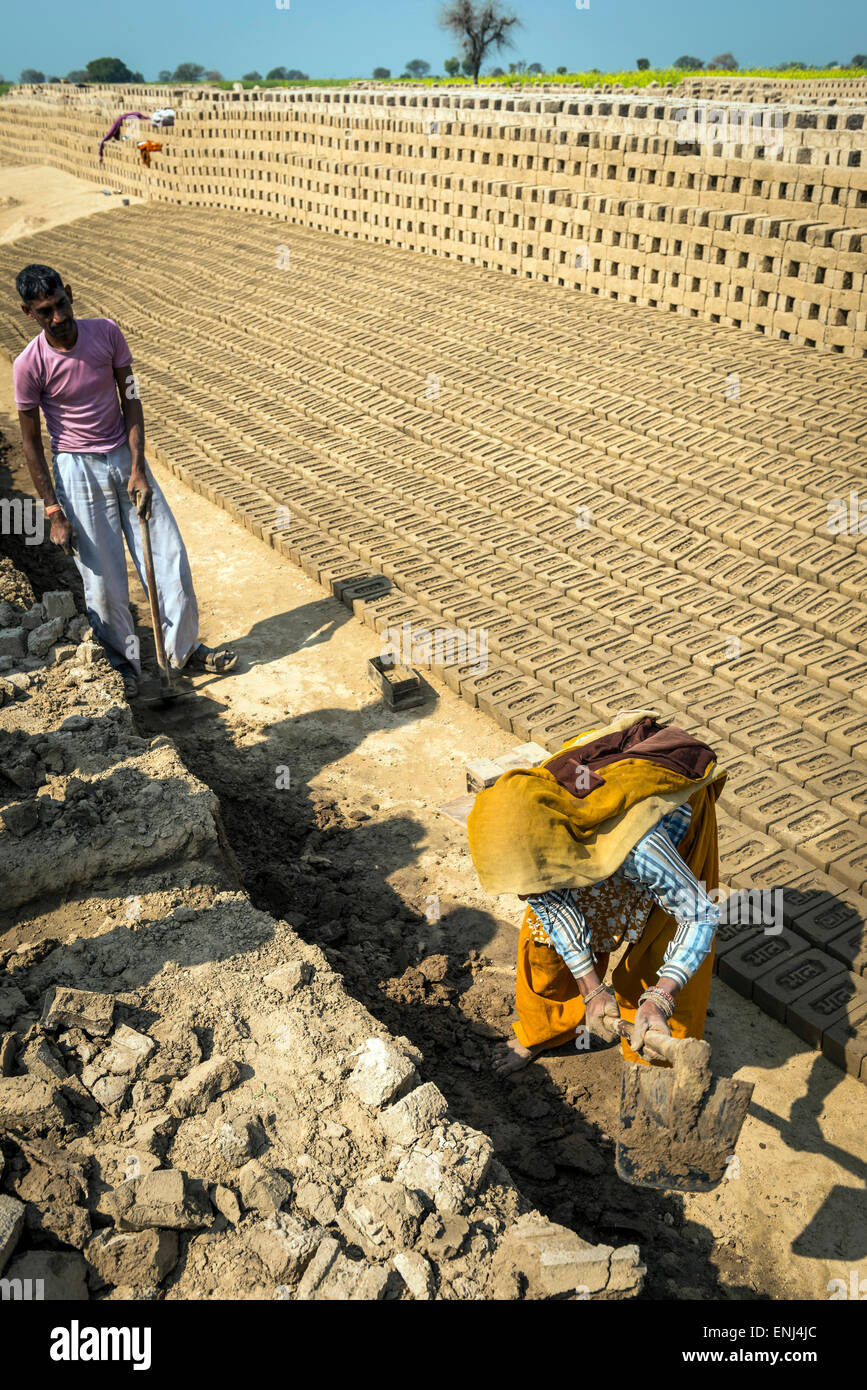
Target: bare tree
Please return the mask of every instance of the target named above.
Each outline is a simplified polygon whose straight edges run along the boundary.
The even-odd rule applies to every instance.
[[[505,46],[511,46],[511,30],[521,24],[518,18],[503,11],[497,3],[484,3],[477,6],[469,0],[455,0],[443,8],[438,23],[453,34],[463,48],[464,60],[473,78],[473,84],[477,86],[479,71],[489,51],[498,50]]]

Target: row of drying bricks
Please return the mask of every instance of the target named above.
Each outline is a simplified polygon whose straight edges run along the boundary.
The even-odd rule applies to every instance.
[[[703,671],[690,688],[681,692],[676,707],[667,706],[665,712],[682,721],[686,710],[706,720],[715,739],[732,739],[734,756],[756,754],[771,767],[785,758],[798,762],[793,780],[808,787],[804,793],[794,786],[783,809],[776,805],[763,813],[762,798],[780,798],[784,783],[746,790],[760,817],[748,816],[749,825],[764,831],[784,813],[786,828],[782,843],[806,844],[806,858],[820,870],[834,871],[856,892],[864,891],[867,881],[867,833],[855,823],[865,819],[863,803],[865,778],[858,759],[847,765],[839,749],[838,730],[825,731],[830,747],[817,736],[801,735],[791,721],[775,719],[773,706],[755,708],[755,701]],[[576,703],[573,691],[562,690],[560,698],[550,689],[535,668],[514,669],[507,658],[496,657],[493,671],[461,673],[462,694],[518,734],[548,742],[569,732]],[[263,539],[280,538],[280,545],[295,559],[296,526],[288,539],[269,494],[230,479],[215,466],[204,463],[198,453],[171,442],[169,453],[208,485],[208,495]],[[605,714],[606,702],[623,704],[623,676],[614,669],[605,677],[604,656],[599,659],[599,679],[588,688],[586,677],[579,687],[594,692],[586,699],[595,719]],[[370,562],[400,585],[399,572],[391,571],[385,561],[363,554],[352,560],[340,546],[348,537],[329,535],[330,558],[348,562],[349,572],[357,576],[359,564]],[[436,602],[423,614],[429,626],[440,627],[455,605]],[[649,688],[634,688],[625,698],[660,703],[658,689],[651,678]],[[759,752],[772,737],[778,740],[785,733],[788,743],[778,749],[774,764]],[[815,814],[805,823],[817,796],[838,808],[816,820]],[[301,509],[302,520],[321,541],[324,527]],[[472,601],[456,579],[451,587],[463,601],[460,612]],[[663,676],[678,665],[660,653]],[[810,765],[809,755],[824,752],[824,761]],[[751,731],[748,724],[761,716],[762,728]],[[470,626],[470,619],[460,618],[460,627]],[[721,696],[708,699],[719,686]],[[396,538],[393,549],[399,553],[400,545]],[[425,603],[424,591],[415,595]]]

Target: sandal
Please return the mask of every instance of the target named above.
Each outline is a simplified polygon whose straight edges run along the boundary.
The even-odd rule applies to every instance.
[[[133,674],[123,675],[123,685],[124,695],[127,701],[134,699],[138,696],[139,690],[139,683],[137,677]]]
[[[236,666],[238,658],[236,653],[224,648],[209,648],[200,642],[186,662],[186,668],[214,674],[226,674]]]

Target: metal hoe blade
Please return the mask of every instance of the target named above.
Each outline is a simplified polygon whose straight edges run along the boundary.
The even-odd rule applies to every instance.
[[[704,1040],[684,1039],[667,1049],[673,1065],[665,1067],[625,1063],[622,1076],[620,1122],[616,1154],[616,1171],[623,1180],[635,1186],[706,1192],[720,1184],[733,1153],[754,1090],[752,1083],[728,1079],[713,1080],[709,1069],[710,1047]]]

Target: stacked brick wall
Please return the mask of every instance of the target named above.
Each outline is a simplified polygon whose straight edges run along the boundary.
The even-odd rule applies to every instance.
[[[0,101],[0,154],[6,161],[50,164],[157,201],[251,210],[310,227],[450,258],[853,356],[867,354],[867,171],[864,167],[864,111],[854,106],[783,105],[719,100],[714,107],[685,86],[675,93],[510,92],[504,89],[356,88],[229,92],[165,87],[16,89]],[[109,141],[100,166],[97,143],[117,114],[129,109],[153,110],[167,104],[176,108],[175,126],[156,133],[147,122],[127,122],[124,141]],[[165,146],[143,167],[134,144],[149,136]]]

